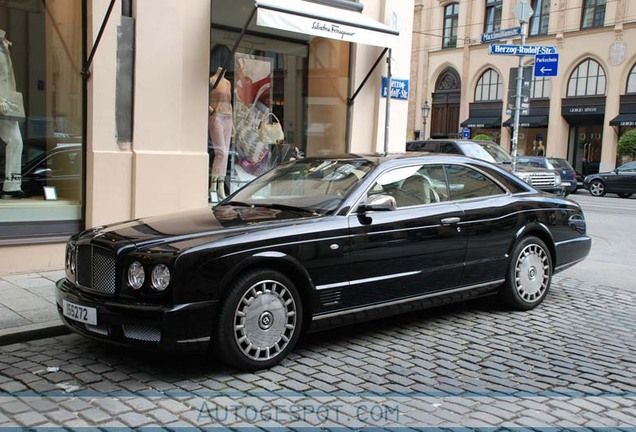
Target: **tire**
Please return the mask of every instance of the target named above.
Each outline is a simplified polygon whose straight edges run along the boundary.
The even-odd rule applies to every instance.
[[[606,194],[605,187],[604,183],[600,180],[596,179],[591,182],[589,188],[590,194],[594,196],[601,197],[602,197]]]
[[[521,239],[515,246],[512,253],[506,280],[500,294],[505,303],[512,308],[518,310],[531,310],[540,304],[546,296],[550,287],[553,270],[552,262],[549,250],[544,242],[535,236],[528,236]]]
[[[622,198],[629,198],[634,194],[630,193],[618,193],[617,195]]]
[[[215,342],[218,356],[228,365],[245,370],[256,370],[270,367],[280,362],[293,348],[298,339],[302,325],[302,303],[296,287],[286,276],[274,270],[259,270],[244,274],[238,279],[221,305],[219,311]]]

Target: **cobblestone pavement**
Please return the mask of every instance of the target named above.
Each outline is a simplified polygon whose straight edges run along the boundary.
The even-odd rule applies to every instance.
[[[492,300],[481,300],[305,336],[292,355],[277,367],[254,373],[238,372],[214,363],[207,355],[146,353],[103,346],[75,334],[0,347],[0,427],[60,427],[201,427],[302,427],[393,428],[397,426],[451,428],[501,427],[526,429],[547,427],[589,429],[608,428],[633,428],[636,424],[636,303],[629,294],[607,286],[590,286],[571,278],[556,278],[550,295],[538,309],[528,312],[508,312]]]

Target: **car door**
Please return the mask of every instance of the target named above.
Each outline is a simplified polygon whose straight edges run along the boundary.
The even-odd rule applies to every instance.
[[[387,171],[381,174],[367,193],[367,197],[377,194],[390,195],[396,200],[397,208],[391,211],[368,211],[361,213],[354,212],[349,216],[350,236],[350,249],[348,254],[350,284],[343,296],[348,306],[389,301],[455,287],[460,283],[466,245],[466,236],[456,224],[461,220],[462,212],[457,205],[449,201],[448,190],[442,165],[427,165],[418,164]]]
[[[518,228],[517,223],[519,216],[507,190],[496,180],[485,171],[474,166],[455,164],[448,164],[446,169],[451,198],[462,211],[462,219],[459,225],[467,240],[467,246],[464,271],[462,281],[462,286],[477,286],[495,281],[503,281],[506,273],[510,243]]]

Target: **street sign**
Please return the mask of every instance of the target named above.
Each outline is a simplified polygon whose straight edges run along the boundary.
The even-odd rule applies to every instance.
[[[522,23],[527,22],[534,13],[533,9],[530,6],[525,0],[522,0],[514,6],[513,10],[516,18]]]
[[[502,29],[487,33],[482,33],[481,38],[481,42],[484,43],[491,42],[503,39],[508,39],[515,38],[521,36],[522,31],[521,27],[512,27],[514,28]]]
[[[392,78],[391,83],[391,98],[394,99],[408,100],[409,86],[409,79],[400,79]],[[382,78],[381,95],[383,97],[387,97],[388,78],[383,76]]]
[[[535,54],[534,73],[534,77],[546,77],[557,76],[559,56],[558,54]]]
[[[462,131],[462,138],[465,139],[469,139],[471,133],[470,128],[463,128]]]
[[[557,51],[555,46],[547,46],[525,45],[506,45],[494,44],[489,46],[488,54],[507,55],[512,55],[519,56],[543,54],[556,54]]]

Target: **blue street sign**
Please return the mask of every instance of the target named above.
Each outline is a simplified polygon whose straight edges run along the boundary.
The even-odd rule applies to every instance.
[[[525,45],[504,45],[494,44],[489,46],[489,54],[506,55],[512,55],[519,56],[543,54],[556,54],[557,51],[555,46],[547,46]]]
[[[482,33],[481,38],[482,43],[492,42],[497,40],[506,39],[517,38],[515,37],[521,36],[521,27],[514,27],[507,29],[503,29],[487,33]]]
[[[394,99],[408,100],[409,86],[409,79],[400,79],[392,78],[391,83],[391,98]],[[381,96],[385,98],[387,94],[388,78],[383,76],[382,79]]]
[[[544,77],[557,76],[559,56],[558,54],[538,54],[535,56],[534,71],[534,77]]]
[[[462,131],[462,138],[465,139],[469,139],[470,137],[471,132],[469,128],[463,128]]]

